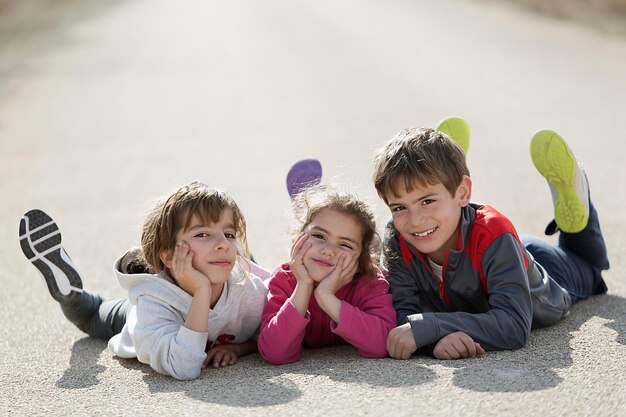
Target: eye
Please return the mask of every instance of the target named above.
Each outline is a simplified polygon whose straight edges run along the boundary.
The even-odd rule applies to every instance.
[[[202,238],[211,236],[209,234],[205,232],[200,232],[202,233],[198,233],[195,235],[193,236],[195,237]]]
[[[310,236],[316,238],[316,239],[325,240],[325,236],[323,234],[319,233],[311,233]]]
[[[398,205],[400,206],[395,206],[390,210],[393,212],[399,212],[405,210],[406,210],[405,206],[402,206]]]
[[[232,232],[225,232],[224,234],[227,239],[235,239],[237,238],[236,233]]]
[[[432,204],[437,201],[433,199],[427,199],[423,200],[421,204],[422,204],[423,206]]]
[[[346,248],[350,250],[353,250],[353,248],[350,244],[346,243],[341,243],[340,246]]]

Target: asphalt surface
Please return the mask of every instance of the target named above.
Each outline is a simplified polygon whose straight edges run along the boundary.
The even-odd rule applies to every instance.
[[[368,0],[327,1],[135,1],[100,6],[38,34],[5,40],[0,51],[0,241],[4,242],[0,279],[0,414],[5,415],[400,415],[542,415],[626,416],[626,255],[624,135],[626,128],[626,38],[490,3],[443,0],[425,2]],[[375,206],[381,227],[388,215],[371,186],[372,155],[379,146],[403,126],[433,126],[450,114],[466,118],[473,130],[468,159],[474,182],[474,200],[488,202],[508,215],[522,233],[541,234],[552,213],[549,190],[530,162],[528,147],[532,132],[547,126],[560,132],[585,163],[613,265],[605,274],[610,293],[577,304],[569,317],[556,326],[534,332],[527,347],[516,351],[491,353],[474,360],[445,362],[421,357],[405,361],[361,359],[351,346],[306,351],[300,363],[277,367],[266,364],[255,354],[226,369],[205,371],[198,380],[182,383],[154,373],[148,366],[111,356],[104,341],[90,339],[66,322],[35,268],[22,255],[18,242],[18,220],[30,207],[46,210],[62,228],[64,246],[84,276],[85,286],[110,297],[123,296],[111,272],[113,260],[128,247],[138,244],[141,221],[157,197],[188,181],[199,179],[228,191],[240,204],[248,220],[250,245],[258,261],[270,267],[286,259],[289,202],[284,177],[294,160],[311,157],[322,160],[325,178],[349,184]]]

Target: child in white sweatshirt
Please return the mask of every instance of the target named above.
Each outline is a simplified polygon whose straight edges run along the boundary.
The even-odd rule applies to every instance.
[[[245,220],[238,206],[231,197],[202,183],[194,182],[181,188],[159,201],[144,223],[141,240],[142,248],[129,251],[114,263],[114,271],[120,284],[128,291],[128,298],[106,300],[99,295],[83,289],[82,279],[61,244],[61,236],[57,224],[43,211],[31,210],[24,215],[20,223],[20,244],[25,255],[41,272],[54,299],[59,302],[64,315],[80,329],[93,337],[109,340],[108,346],[113,353],[124,358],[136,358],[158,372],[182,380],[195,379],[207,365],[218,367],[233,365],[239,357],[257,351],[257,337],[266,291],[261,279],[249,270],[258,268],[249,259]]]

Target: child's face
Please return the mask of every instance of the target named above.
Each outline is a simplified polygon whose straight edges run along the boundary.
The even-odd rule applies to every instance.
[[[397,196],[390,191],[386,195],[395,226],[407,242],[411,243],[416,249],[425,254],[436,263],[441,264],[448,249],[454,249],[457,243],[457,229],[462,208],[468,205],[471,192],[471,180],[465,176],[462,182],[457,189],[453,197],[443,184],[415,186],[412,192],[407,191],[402,180],[397,185]]]
[[[309,236],[307,243],[311,243],[312,247],[306,252],[303,262],[312,280],[318,283],[328,276],[337,263],[342,253],[351,254],[357,258],[361,255],[363,234],[361,226],[350,216],[331,209],[324,209],[318,213],[304,230]]]
[[[193,255],[192,266],[209,278],[212,284],[220,284],[227,281],[236,262],[237,250],[236,231],[233,219],[233,213],[231,209],[226,208],[222,212],[217,223],[204,224],[193,214],[189,229],[179,231],[176,236],[176,242],[184,241],[188,244]]]

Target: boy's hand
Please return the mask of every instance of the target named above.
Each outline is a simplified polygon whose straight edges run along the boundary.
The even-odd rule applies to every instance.
[[[410,324],[411,323],[406,323],[391,330],[387,339],[387,351],[392,358],[399,359],[408,359],[417,349],[416,343],[414,337]]]
[[[315,291],[317,293],[325,293],[334,294],[342,287],[350,282],[353,278],[358,268],[358,259],[355,255],[341,254],[335,266],[329,275],[319,283]]]
[[[304,257],[307,252],[312,246],[312,244],[307,242],[309,235],[303,232],[297,237],[292,247],[291,254],[290,266],[299,284],[301,284],[312,287],[314,285],[314,281],[310,277],[307,269],[304,264]]]
[[[205,369],[210,363],[215,368],[225,367],[230,365],[234,365],[238,361],[237,350],[237,346],[232,344],[219,344],[212,347],[207,351],[207,355],[202,365],[202,369]]]
[[[172,260],[172,266],[171,271],[175,280],[180,287],[192,296],[200,289],[210,289],[210,285],[211,283],[209,278],[193,267],[192,262],[194,254],[190,249],[189,245],[185,241],[177,242]]]
[[[485,350],[468,335],[466,333],[458,331],[460,332],[451,333],[439,340],[434,349],[433,354],[435,358],[445,360],[465,358],[471,358],[485,353]]]

